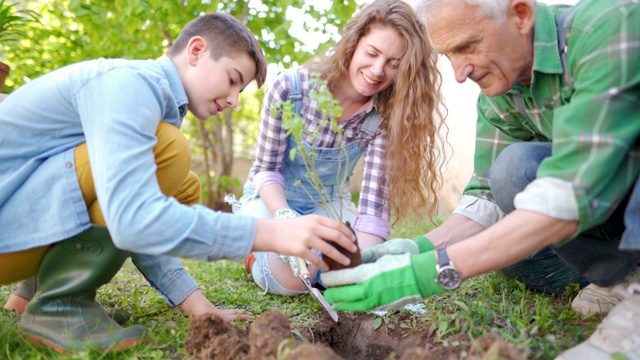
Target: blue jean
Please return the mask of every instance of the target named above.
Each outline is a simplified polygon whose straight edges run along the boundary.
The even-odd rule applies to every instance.
[[[295,156],[294,160],[286,156],[281,172],[284,178],[286,198],[289,206],[301,215],[314,214],[335,218],[340,215],[342,222],[348,221],[353,224],[358,214],[356,207],[351,200],[351,195],[348,191],[349,183],[348,175],[353,173],[357,161],[363,154],[366,148],[367,138],[347,144],[343,148],[313,148],[305,143],[299,145],[307,147],[307,152],[314,154],[313,158],[316,174],[325,188],[322,193],[315,190],[307,178],[307,169],[301,156]],[[268,259],[268,253],[264,252],[254,252],[256,259],[252,268],[252,275],[256,284],[266,292],[279,295],[295,296],[307,292],[287,289],[273,276]],[[272,218],[263,201],[256,192],[252,181],[247,181],[243,189],[244,194],[234,207],[234,213],[261,218]],[[318,284],[320,271],[310,274],[313,284]],[[289,138],[288,151],[299,146],[293,138]],[[365,123],[364,128],[376,126],[378,125]]]
[[[610,286],[620,281],[637,266],[640,260],[640,252],[626,250],[638,246],[640,229],[638,228],[640,209],[640,187],[638,182],[627,202],[622,202],[606,222],[580,234],[576,238],[562,246],[550,246],[501,271],[508,277],[515,277],[533,289],[549,293],[562,293],[568,284],[576,282],[583,286],[590,282],[600,286]],[[492,193],[497,204],[506,213],[515,210],[513,202],[515,196],[536,178],[537,170],[541,162],[551,154],[552,143],[518,143],[511,145],[501,152],[489,172],[489,180]],[[624,233],[625,238],[631,238],[626,249],[620,244]],[[632,225],[625,230],[625,221]]]
[[[268,259],[268,252],[253,252],[256,259],[252,267],[251,273],[255,283],[267,293],[279,295],[294,296],[307,292],[305,291],[297,291],[286,288],[275,278],[271,271]],[[241,209],[237,213],[251,216],[259,218],[272,218],[261,197],[257,197],[244,203]],[[342,208],[343,210],[342,217],[343,221],[348,221],[352,223],[357,215],[357,211],[354,204],[349,201],[343,200]],[[319,270],[311,275],[312,284],[320,284],[320,275],[321,271]],[[321,215],[329,217],[329,215],[323,208],[316,208],[311,214]],[[340,207],[339,200],[335,200],[332,205],[335,209]]]

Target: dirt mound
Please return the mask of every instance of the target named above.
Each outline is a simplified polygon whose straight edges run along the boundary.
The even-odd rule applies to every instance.
[[[259,360],[271,358],[279,358],[313,360],[342,359],[330,347],[322,343],[314,344],[294,339],[289,320],[282,313],[275,311],[269,311],[259,316],[251,326],[248,332],[232,325],[226,324],[218,316],[206,315],[192,319],[188,331],[188,337],[185,341],[185,351],[196,359],[247,360]]]
[[[496,335],[490,333],[473,340],[466,334],[457,334],[447,341],[450,346],[435,348],[428,351],[428,347],[414,347],[409,349],[403,353],[399,360],[456,360],[463,359],[472,360],[493,359],[522,360],[526,359],[526,355],[514,345],[506,342]]]
[[[404,321],[403,314],[393,317],[380,326],[380,319],[370,314],[358,313],[341,313],[340,323],[336,324],[327,316],[322,316],[311,329],[306,328],[294,329],[307,340],[294,339],[289,320],[282,314],[276,311],[269,311],[259,316],[247,331],[223,322],[220,318],[208,315],[192,319],[185,342],[185,349],[194,359],[225,359],[254,360],[272,358],[292,360],[323,360],[346,359],[352,360],[365,359],[371,360],[396,359],[402,360],[477,359],[498,358],[510,360],[519,360],[527,358],[515,345],[506,342],[496,335],[489,334],[473,340],[466,334],[457,334],[448,340],[448,346],[433,347],[428,342],[432,330],[424,328],[401,329],[400,322]]]
[[[241,359],[246,358],[250,349],[247,340],[247,332],[234,326],[227,325],[220,317],[208,315],[207,316],[197,317],[191,321],[188,330],[188,337],[185,341],[185,348],[188,353],[199,359]]]

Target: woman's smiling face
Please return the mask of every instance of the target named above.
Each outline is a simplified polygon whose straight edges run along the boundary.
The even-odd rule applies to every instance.
[[[395,80],[399,63],[405,51],[406,47],[405,43],[397,31],[390,27],[382,25],[373,25],[368,34],[360,38],[349,65],[349,76],[351,84],[357,93],[363,96],[370,97],[389,87]]]

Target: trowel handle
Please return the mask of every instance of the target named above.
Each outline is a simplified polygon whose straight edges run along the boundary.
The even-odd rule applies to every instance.
[[[307,268],[306,263],[304,259],[300,257],[297,257],[297,260],[300,271],[300,276],[302,277],[309,278],[310,276],[310,274]]]

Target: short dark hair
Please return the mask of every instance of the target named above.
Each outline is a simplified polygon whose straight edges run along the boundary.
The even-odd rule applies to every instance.
[[[172,45],[168,53],[169,57],[173,57],[185,49],[190,39],[195,36],[200,36],[204,38],[210,48],[211,57],[216,60],[224,56],[231,57],[237,56],[242,52],[247,53],[253,60],[256,66],[256,71],[255,80],[260,88],[266,80],[267,64],[262,49],[257,40],[247,27],[231,15],[223,13],[211,13],[199,16],[190,22],[183,28],[175,42]]]

